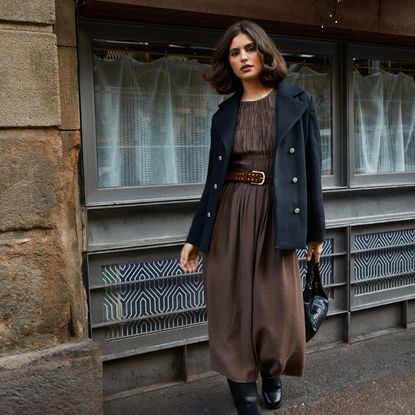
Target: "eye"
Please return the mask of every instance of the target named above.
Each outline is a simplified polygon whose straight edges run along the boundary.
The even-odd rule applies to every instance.
[[[255,52],[257,49],[255,45],[252,45],[248,47],[248,51],[251,52]]]
[[[238,55],[239,52],[237,51],[231,51],[230,54],[230,56],[234,57]]]

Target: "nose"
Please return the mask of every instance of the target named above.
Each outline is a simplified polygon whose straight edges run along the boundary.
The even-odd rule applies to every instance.
[[[242,62],[246,62],[247,60],[247,56],[245,51],[243,49],[240,56]]]

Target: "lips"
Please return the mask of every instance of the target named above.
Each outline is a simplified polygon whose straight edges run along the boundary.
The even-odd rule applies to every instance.
[[[254,67],[250,65],[243,65],[241,68],[241,70],[245,70]]]

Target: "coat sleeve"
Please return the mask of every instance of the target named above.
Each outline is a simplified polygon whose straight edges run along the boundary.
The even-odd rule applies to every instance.
[[[308,126],[308,133],[306,145],[306,163],[307,185],[307,210],[308,214],[307,221],[307,242],[323,242],[325,238],[325,220],[321,180],[321,168],[322,158],[321,141],[319,125],[313,97],[311,97],[310,104]]]
[[[210,178],[212,173],[214,160],[214,147],[213,122],[211,128],[211,143],[210,148],[207,175],[204,189],[198,206],[192,221],[189,232],[187,237],[186,242],[190,243],[196,246],[200,246],[200,242],[202,237],[204,224],[205,224],[207,208],[208,204],[209,184],[211,182]]]

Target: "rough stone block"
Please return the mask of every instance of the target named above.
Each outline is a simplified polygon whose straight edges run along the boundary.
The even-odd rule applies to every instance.
[[[15,230],[22,230],[36,228],[48,229],[53,227],[53,210],[58,201],[58,190],[60,185],[58,169],[61,163],[61,142],[56,130],[0,130],[0,232]]]
[[[0,0],[0,15],[2,21],[13,21],[29,23],[35,23],[52,24],[55,19],[55,0],[33,0],[27,1],[5,0]]]
[[[0,235],[0,254],[1,258],[0,277],[0,355],[12,351],[37,349],[59,344],[68,340],[73,334],[72,312],[69,292],[65,272],[65,260],[60,235],[53,231],[43,230],[33,230],[28,232],[15,231]]]
[[[79,101],[78,88],[77,65],[77,56],[75,48],[67,47],[58,47],[59,71],[60,94],[61,110],[61,124],[60,128],[63,130],[76,130],[80,128],[80,120]]]
[[[96,344],[89,340],[71,342],[44,350],[0,358],[0,411],[0,415],[22,414],[39,415],[102,415],[102,366],[100,353]]]
[[[77,169],[78,158],[79,154],[80,148],[81,135],[79,130],[72,131],[68,131],[60,130],[59,135],[61,139],[62,145],[62,152],[64,158],[71,157],[69,168],[73,170]],[[78,174],[78,172],[75,173]]]
[[[0,67],[0,127],[25,127],[58,126],[60,122],[60,109],[57,50],[56,45],[56,38],[54,34],[11,30],[0,30],[0,54],[1,58]]]
[[[75,0],[57,0],[56,3],[56,21],[54,27],[54,32],[57,37],[57,42],[58,46],[67,46],[76,47],[76,31],[75,8]]]
[[[83,285],[82,268],[82,242],[83,228],[81,215],[78,162],[79,162],[80,140],[80,135],[79,131],[60,131],[60,136],[62,141],[63,155],[63,164],[62,173],[63,189],[59,228],[64,251],[65,265],[65,269],[64,273],[68,283],[68,289],[71,297],[72,311],[72,322],[75,335],[80,336],[87,334],[87,305],[85,289]]]

